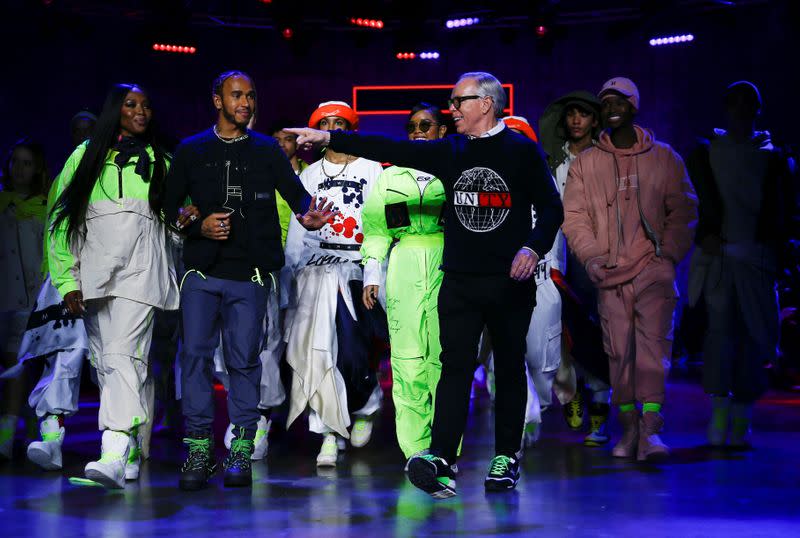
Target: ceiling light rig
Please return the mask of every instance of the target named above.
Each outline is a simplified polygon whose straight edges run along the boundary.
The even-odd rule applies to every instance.
[[[448,29],[455,29],[472,26],[480,23],[480,18],[476,17],[465,17],[467,18],[447,19],[444,26]]]
[[[661,37],[657,37],[649,40],[649,45],[655,47],[660,46],[681,44],[686,43],[693,42],[695,38],[692,34],[679,34],[681,35],[676,35]]]
[[[384,28],[384,22],[378,19],[358,18],[349,18],[351,24],[362,27],[375,29],[379,29],[379,30]]]
[[[440,57],[440,53],[437,51],[425,51],[420,53],[410,52],[399,52],[394,56],[399,60],[413,60],[417,59],[424,60],[438,60]]]
[[[195,54],[197,50],[196,47],[192,46],[177,45],[169,44],[156,43],[151,46],[154,51],[165,52],[181,53],[186,54]]]

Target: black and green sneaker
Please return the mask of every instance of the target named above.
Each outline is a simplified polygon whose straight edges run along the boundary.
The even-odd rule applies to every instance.
[[[198,490],[205,487],[216,469],[216,460],[214,454],[213,436],[209,433],[190,433],[182,440],[188,446],[188,456],[181,468],[181,472],[179,480],[179,488],[183,490]]]
[[[455,474],[449,464],[442,458],[429,454],[417,456],[411,458],[408,463],[408,475],[409,479],[413,485],[437,499],[442,499],[452,497],[456,495],[456,487]]]
[[[255,446],[253,439],[245,439],[245,430],[242,426],[238,428],[234,427],[234,435],[228,455],[223,464],[224,470],[224,485],[227,487],[246,487],[252,485],[251,459]]]
[[[517,460],[511,457],[499,455],[493,458],[490,464],[488,474],[485,483],[485,489],[489,491],[502,491],[514,489],[519,479],[519,464]]]

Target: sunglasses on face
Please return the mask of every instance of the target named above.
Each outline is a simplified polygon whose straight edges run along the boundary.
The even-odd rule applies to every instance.
[[[474,95],[467,95],[463,96],[456,96],[448,99],[448,106],[452,106],[456,110],[460,110],[463,101],[474,99],[480,99],[486,96]]]
[[[409,121],[406,126],[407,133],[411,134],[418,130],[423,133],[427,133],[432,126],[439,125],[438,123],[427,120],[422,120],[418,122]]]

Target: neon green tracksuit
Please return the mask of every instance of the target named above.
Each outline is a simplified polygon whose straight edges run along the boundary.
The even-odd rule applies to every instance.
[[[442,262],[443,240],[441,216],[445,195],[442,183],[429,175],[409,168],[391,167],[381,173],[363,209],[364,240],[361,250],[364,265],[377,264],[384,260],[392,243],[396,241],[389,260],[386,282],[386,298],[391,347],[391,360],[393,375],[393,399],[395,404],[397,436],[400,447],[407,458],[420,451],[429,448],[435,392],[441,371],[437,299],[443,275],[439,268]],[[421,189],[418,177],[426,177],[431,180]]]

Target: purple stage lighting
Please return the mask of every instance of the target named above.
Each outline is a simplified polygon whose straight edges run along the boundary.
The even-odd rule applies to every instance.
[[[468,18],[451,19],[446,21],[445,26],[449,29],[459,28],[474,25],[479,23],[480,19],[477,17],[466,17]]]
[[[660,37],[650,39],[649,42],[650,46],[660,46],[678,44],[691,42],[694,40],[694,36],[691,34],[682,34],[680,35]]]
[[[419,54],[419,58],[425,60],[434,60],[439,59],[441,53],[433,51],[431,52],[423,52]]]

